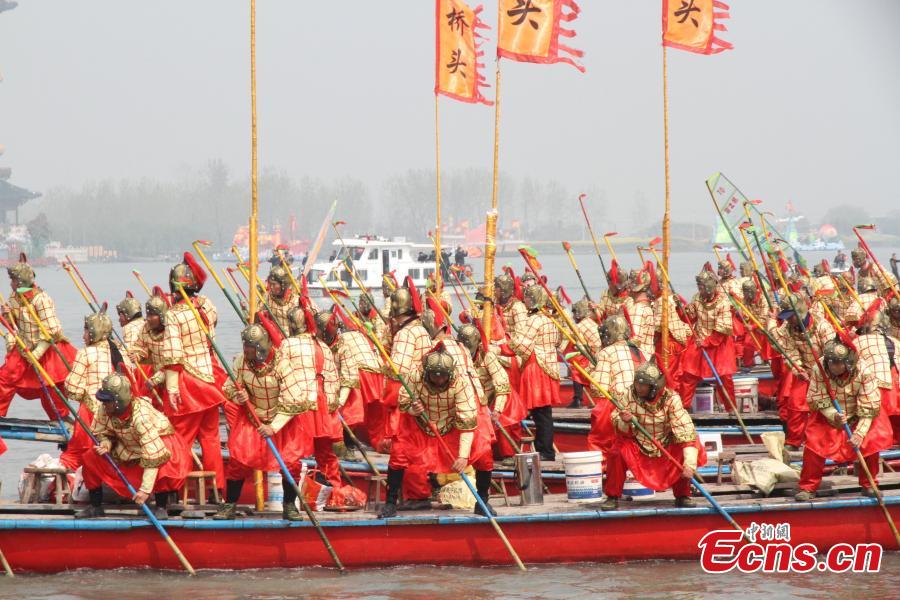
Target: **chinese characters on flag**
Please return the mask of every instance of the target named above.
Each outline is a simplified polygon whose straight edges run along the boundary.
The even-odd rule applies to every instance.
[[[663,0],[662,26],[663,32],[663,45],[700,54],[714,54],[733,48],[732,44],[716,37],[715,32],[726,31],[726,27],[717,21],[729,18],[728,5],[716,0]]]
[[[471,9],[462,0],[436,0],[436,35],[435,92],[464,102],[492,105],[481,93],[481,87],[488,87],[480,70],[484,65],[478,62],[483,53],[479,48],[482,37],[477,30],[488,28],[477,18],[483,7]]]
[[[575,62],[574,57],[583,57],[583,52],[560,43],[560,37],[572,38],[576,35],[574,30],[562,28],[563,23],[568,23],[577,18],[581,8],[572,0],[498,0],[500,4],[498,32],[498,56],[518,61],[547,64],[561,62],[571,64],[581,71],[585,70],[583,66]]]

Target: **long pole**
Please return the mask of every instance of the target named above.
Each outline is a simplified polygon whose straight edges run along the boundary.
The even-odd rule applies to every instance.
[[[520,558],[497,522],[490,509],[480,497],[471,481],[463,471],[459,475],[479,504],[483,512],[513,558],[520,570],[525,571],[526,569]],[[417,398],[408,385],[404,377],[400,374],[383,345],[371,329],[371,324],[366,324],[365,330],[382,355],[386,363],[400,382],[412,400],[416,402]],[[423,414],[420,418],[438,441],[444,451],[448,454],[452,453],[433,423]]]
[[[486,231],[484,265],[484,294],[485,298],[482,314],[482,326],[490,341],[493,337],[492,323],[494,308],[494,262],[496,250],[496,225],[498,217],[499,146],[501,105],[501,77],[500,60],[498,55],[495,70],[495,110],[493,156],[492,189],[492,201],[491,208],[486,217]],[[498,22],[502,15],[502,3],[498,1]]]
[[[608,278],[608,271],[602,256],[598,242],[587,213],[584,203],[585,194],[580,194],[579,198],[579,202],[588,230],[589,231],[596,254],[600,261],[605,276]]]
[[[563,240],[562,245],[576,274],[587,299],[589,302],[593,302],[584,280],[578,267],[573,254],[571,246],[568,242],[564,241]]]
[[[251,202],[249,224],[249,239],[250,271],[254,276],[258,270],[258,147],[257,116],[256,44],[256,0],[250,0],[250,44],[251,66]],[[249,319],[252,323],[257,311],[257,292],[251,282],[249,301]]]
[[[434,242],[435,252],[435,288],[439,295],[442,290],[441,253],[441,230],[442,226],[441,181],[440,146],[440,124],[439,101],[439,95],[435,93],[434,103],[435,111],[435,147],[436,169],[436,225]]]
[[[664,112],[664,154],[665,176],[665,193],[664,214],[662,224],[663,251],[662,264],[664,268],[668,270],[670,246],[670,176],[668,98],[667,69],[667,48],[663,43],[662,51],[663,106]],[[668,300],[669,290],[667,286],[663,286],[661,312],[661,322],[660,326],[661,336],[662,361],[664,368],[668,366],[669,321],[668,323],[669,304]]]
[[[237,301],[231,293],[225,286],[215,270],[209,262],[205,254],[200,246],[208,246],[212,243],[202,240],[195,240],[192,245],[216,283],[240,318],[243,324],[248,324],[247,319],[240,307]]]
[[[747,428],[741,416],[736,403],[726,388],[714,364],[705,348],[699,346],[696,330],[693,323],[687,322],[693,334],[694,343],[697,344],[719,387],[728,402],[732,407],[733,413],[741,430],[750,444],[755,443]],[[668,270],[663,266],[655,249],[651,245],[650,249],[654,256],[660,264],[663,273],[664,283],[664,289],[667,288],[673,293],[677,303],[681,305],[682,311],[685,308],[675,290],[668,274]]]
[[[306,502],[303,494],[289,470],[282,457],[270,436],[263,435],[284,476],[295,490],[301,505],[318,534],[338,569],[343,571],[344,567],[314,513]],[[190,308],[199,326],[207,338],[212,348],[217,355],[229,378],[237,388],[240,384],[230,365],[215,342],[197,309],[190,300],[183,288],[179,286],[178,291]],[[249,402],[245,408],[257,427],[261,426],[261,422]]]
[[[891,515],[884,503],[883,495],[872,474],[859,447],[852,443],[853,434],[848,425],[845,421],[842,426],[849,443],[853,446],[858,462],[875,494],[877,501],[894,536],[896,544],[900,547],[900,535]],[[832,406],[840,416],[845,414],[838,401],[832,387],[824,364],[816,351],[808,330],[803,321],[798,317],[798,324],[803,335],[830,399]],[[776,273],[794,312],[797,313],[796,305],[779,267],[775,264]]]
[[[11,325],[0,315],[0,322],[14,337],[17,344],[39,374],[61,400],[94,444],[98,446],[99,442],[92,432],[90,427],[85,423],[76,410],[71,407],[66,398],[19,336],[15,332]],[[195,575],[195,571],[187,559],[169,535],[166,530],[147,505],[144,503],[140,505],[145,514],[175,554],[181,564],[189,574]],[[137,493],[131,483],[121,470],[112,457],[107,453],[104,457],[116,473],[119,478],[133,497]]]
[[[714,508],[718,512],[724,517],[733,528],[743,533],[744,529],[738,525],[734,519],[712,496],[701,484],[698,480],[696,475],[691,480],[692,485],[701,493]],[[632,417],[630,424],[639,432],[654,444],[658,450],[678,467],[684,469],[683,464],[672,456],[658,440],[648,432],[636,418]],[[599,391],[620,411],[624,409],[622,404],[617,401],[612,395],[590,376],[584,368],[577,364],[572,364],[591,385]]]

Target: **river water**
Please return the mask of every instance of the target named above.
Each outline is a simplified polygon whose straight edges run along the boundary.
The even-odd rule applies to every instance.
[[[659,561],[624,564],[601,564],[531,567],[526,575],[507,568],[404,567],[359,571],[341,575],[329,569],[268,570],[244,572],[203,572],[195,579],[176,572],[128,571],[102,572],[81,571],[47,576],[19,576],[15,581],[0,579],[0,598],[92,599],[121,598],[189,598],[193,600],[245,598],[271,599],[304,596],[323,598],[431,598],[436,596],[466,598],[565,598],[593,596],[667,598],[744,597],[895,597],[900,586],[900,554],[886,554],[880,575],[823,574],[795,575],[732,574],[721,576],[706,575],[696,562]],[[115,316],[114,306],[129,288],[142,300],[146,297],[131,272],[136,265],[149,285],[166,282],[169,264],[143,263],[137,265],[115,264],[85,264],[80,268],[98,297],[109,302],[111,315]],[[63,328],[78,347],[87,306],[62,268],[37,270],[37,282],[53,296]],[[3,499],[15,498],[20,468],[42,453],[56,453],[50,444],[9,440],[9,450],[0,460]],[[206,290],[220,310],[217,338],[227,356],[238,352],[240,322],[211,279]],[[671,273],[676,289],[687,297],[694,291],[693,278],[705,260],[715,260],[710,254],[680,253],[671,255]],[[582,295],[578,280],[564,256],[555,255],[540,258],[552,284],[562,283],[574,300]],[[603,278],[596,256],[585,254],[577,258],[593,298],[599,295]],[[14,400],[8,417],[45,418],[38,402]],[[833,253],[808,253],[808,260],[832,259]],[[637,258],[621,251],[626,266],[637,266]],[[500,265],[508,261],[520,272],[520,258],[499,259]]]

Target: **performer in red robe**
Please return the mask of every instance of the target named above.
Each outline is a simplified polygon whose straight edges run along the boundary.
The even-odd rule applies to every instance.
[[[879,464],[879,452],[892,446],[892,433],[887,414],[880,408],[881,397],[875,376],[866,365],[860,365],[856,348],[837,340],[830,340],[825,345],[823,363],[828,385],[820,370],[813,371],[807,399],[812,413],[807,427],[803,463],[798,492],[794,498],[798,501],[807,501],[815,496],[820,485],[826,460],[830,459],[838,463],[848,463],[857,459],[855,448],[859,449],[876,483]],[[864,496],[874,497],[875,493],[863,469],[857,464],[858,481]],[[829,393],[829,386],[841,410],[835,408]],[[852,436],[848,439],[844,424],[849,425]]]
[[[35,285],[35,274],[23,252],[19,261],[7,268],[12,291],[8,302],[2,309],[5,319],[18,330],[18,335],[60,390],[65,393],[64,382],[69,371],[65,363],[71,364],[77,352],[64,336],[54,303],[48,293]],[[40,397],[42,407],[50,420],[65,418],[70,413],[64,402],[49,392],[33,366],[18,347],[12,334],[6,336],[6,361],[0,368],[0,417],[5,416],[15,394],[29,401]],[[52,349],[54,344],[59,352]]]
[[[159,519],[167,518],[166,506],[170,492],[181,489],[192,466],[188,448],[163,414],[154,409],[147,398],[132,395],[129,379],[113,373],[104,379],[95,397],[102,403],[91,429],[99,444],[84,453],[83,478],[90,495],[90,506],[75,514],[76,518],[92,518],[104,516],[102,501],[104,483],[122,497],[130,497],[139,504],[144,504],[151,493],[155,494],[154,515]],[[111,456],[137,493],[133,496],[103,455]]]
[[[617,433],[615,442],[607,455],[607,472],[604,487],[606,499],[601,506],[601,510],[617,510],[624,486],[627,468],[641,484],[658,492],[672,488],[676,507],[693,507],[689,482],[698,468],[706,463],[705,451],[699,441],[692,421],[676,392],[666,388],[665,376],[653,362],[647,362],[637,369],[629,394],[620,400],[624,410],[613,409],[612,420]],[[658,447],[632,424],[633,417],[682,467],[662,454]]]

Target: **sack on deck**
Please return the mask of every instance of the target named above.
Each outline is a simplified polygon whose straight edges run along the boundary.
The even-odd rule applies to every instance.
[[[756,488],[766,496],[770,494],[777,483],[784,483],[799,482],[799,473],[794,469],[780,461],[772,458],[766,458],[750,462],[735,461],[732,473],[732,478],[735,483],[748,485]]]

